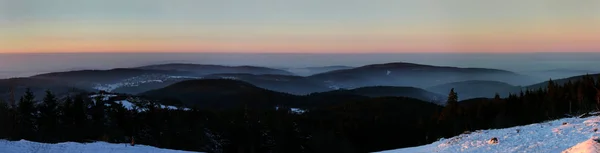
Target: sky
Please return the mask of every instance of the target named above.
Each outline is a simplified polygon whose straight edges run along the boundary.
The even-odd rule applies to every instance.
[[[428,52],[445,53],[466,52],[489,53],[558,52],[600,52],[600,1],[595,0],[394,0],[0,0],[0,53],[111,52],[199,52],[222,53],[419,53]]]

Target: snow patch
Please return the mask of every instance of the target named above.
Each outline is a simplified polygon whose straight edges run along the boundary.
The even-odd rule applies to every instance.
[[[114,102],[122,105],[128,110],[133,110],[135,109],[134,105],[135,106],[134,104],[127,100],[119,100],[121,101],[116,101]]]
[[[298,114],[302,114],[306,112],[307,111],[299,108],[292,108],[289,110],[293,113]]]
[[[306,112],[307,111],[299,108],[290,108],[290,113],[297,114],[302,114]],[[277,106],[276,105],[275,110],[279,110],[279,107]]]
[[[67,142],[54,144],[33,142],[24,140],[18,141],[14,141],[0,140],[0,152],[5,153],[150,153],[191,153],[193,152],[175,150],[163,149],[149,146],[141,145],[130,146],[129,144],[113,144],[104,142],[84,143]]]
[[[181,108],[174,106],[162,105],[158,105],[161,107],[159,108],[166,109],[170,109],[174,110],[181,109],[187,111],[192,110],[189,108]]]

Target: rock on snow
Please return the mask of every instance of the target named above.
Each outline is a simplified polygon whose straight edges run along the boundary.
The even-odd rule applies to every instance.
[[[379,152],[382,153],[426,153],[437,152],[439,153],[452,152],[483,153],[528,152],[560,153],[591,153],[600,152],[600,144],[596,141],[600,135],[600,131],[597,130],[600,123],[600,117],[595,116],[584,118],[567,118],[541,123],[503,129],[485,130],[476,131],[469,134],[464,134],[448,139],[443,139],[428,145]],[[498,138],[498,144],[491,144],[487,142],[492,138]]]
[[[40,143],[23,140],[19,141],[14,141],[0,140],[0,152],[3,153],[191,153],[193,152],[164,149],[148,146],[143,145],[139,145],[131,146],[127,144],[113,144],[104,142],[84,143],[67,142],[63,143],[52,144],[44,143]]]

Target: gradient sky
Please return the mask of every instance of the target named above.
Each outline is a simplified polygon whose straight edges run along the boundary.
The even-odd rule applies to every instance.
[[[443,52],[600,52],[600,0],[595,0],[0,0],[0,53],[57,52],[227,52],[310,53]]]

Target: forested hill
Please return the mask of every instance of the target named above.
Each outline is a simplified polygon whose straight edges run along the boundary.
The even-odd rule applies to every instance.
[[[151,98],[164,100],[167,99],[177,100],[187,106],[194,106],[202,108],[226,108],[247,106],[252,107],[262,107],[273,108],[279,104],[285,104],[285,102],[289,102],[294,98],[299,96],[282,93],[260,88],[248,83],[241,81],[225,79],[201,79],[197,80],[192,80],[184,81],[159,89],[150,91],[140,94],[140,95]]]
[[[225,81],[209,82],[184,82],[174,87],[196,92],[229,91],[219,85],[249,90],[248,96],[237,100],[244,101],[254,98],[276,99],[274,107],[251,107],[251,105],[216,109],[208,107],[182,108],[165,107],[159,104],[166,101],[155,101],[129,95],[136,105],[132,106],[122,99],[108,98],[91,98],[89,94],[74,95],[59,99],[50,91],[43,95],[27,92],[13,105],[8,102],[0,102],[0,139],[18,140],[23,139],[41,142],[59,142],[72,141],[76,142],[99,141],[122,143],[130,143],[133,137],[136,143],[171,149],[210,152],[284,152],[288,153],[303,152],[370,152],[429,144],[443,137],[449,138],[468,131],[501,128],[523,125],[577,115],[592,111],[598,111],[600,95],[600,82],[587,75],[580,79],[561,84],[550,81],[547,87],[537,90],[529,90],[509,95],[506,99],[501,97],[472,99],[459,101],[460,93],[452,91],[448,94],[445,107],[416,99],[399,97],[388,97],[372,98],[354,95],[318,96],[308,96],[302,101],[314,101],[310,107],[299,107],[288,105],[286,99],[280,99],[249,84]],[[213,88],[197,88],[195,83],[213,85]],[[151,95],[171,94],[167,92],[156,92]]]

